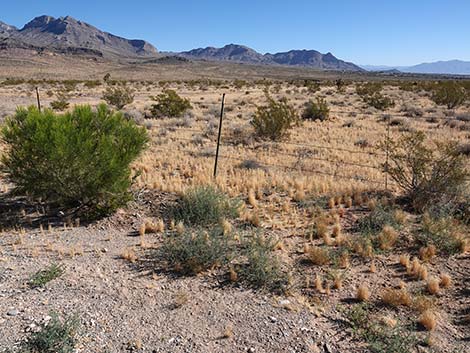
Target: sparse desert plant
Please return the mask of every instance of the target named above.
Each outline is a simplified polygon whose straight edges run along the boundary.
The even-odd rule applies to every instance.
[[[134,95],[133,90],[129,87],[125,85],[117,85],[115,86],[108,86],[103,94],[102,99],[109,104],[115,107],[116,109],[121,110],[127,105],[131,104],[134,100]]]
[[[436,104],[441,105],[445,105],[449,109],[453,109],[463,104],[468,97],[468,94],[464,87],[458,83],[454,81],[444,81],[438,83],[433,89],[432,93],[431,98]]]
[[[184,275],[195,275],[217,266],[225,264],[231,256],[232,250],[226,236],[218,229],[209,231],[199,230],[193,231],[187,230],[182,234],[176,236],[172,235],[167,235],[163,244],[158,251],[158,255],[163,261],[169,270]]]
[[[307,259],[312,263],[316,265],[320,265],[320,266],[328,264],[331,260],[330,255],[328,248],[324,247],[312,246],[307,246],[305,250],[306,256],[307,254]]]
[[[50,105],[53,110],[58,111],[63,111],[67,109],[68,109],[69,105],[70,105],[68,101],[69,99],[68,95],[66,93],[62,92],[57,94],[56,100],[51,102]]]
[[[428,279],[427,284],[427,289],[429,293],[434,295],[439,293],[440,289],[440,283],[439,279],[435,277],[432,277]]]
[[[330,110],[326,101],[324,98],[317,98],[316,101],[311,100],[306,103],[304,110],[301,117],[305,120],[318,120],[323,121],[328,119]]]
[[[177,204],[173,210],[173,214],[176,220],[182,220],[185,224],[196,225],[204,225],[217,224],[223,219],[231,219],[236,218],[239,214],[240,202],[230,198],[218,189],[210,185],[205,185],[192,188],[186,190],[179,200]]]
[[[31,333],[30,337],[20,346],[20,352],[25,353],[71,353],[75,351],[77,340],[77,335],[79,327],[79,320],[77,316],[66,317],[61,321],[57,313],[51,313],[51,318],[48,322],[41,325],[39,331]]]
[[[374,93],[374,94],[366,96],[363,99],[365,103],[374,108],[380,110],[385,110],[394,106],[396,104],[395,103],[391,98],[387,97],[380,93]]]
[[[398,233],[394,228],[388,225],[386,225],[379,234],[377,238],[378,238],[378,241],[380,249],[385,250],[389,250],[393,248],[398,239],[399,234]]]
[[[433,331],[436,328],[437,324],[437,318],[434,312],[433,311],[428,309],[423,312],[419,318],[418,321],[425,329],[429,331]]]
[[[282,292],[286,290],[288,283],[288,275],[282,270],[280,261],[273,252],[277,242],[257,233],[251,237],[244,240],[242,254],[247,258],[247,263],[239,270],[240,279],[245,282],[250,286],[255,288],[266,289],[275,292]]]
[[[286,99],[275,100],[269,96],[267,96],[267,104],[262,106],[258,106],[251,122],[257,136],[275,141],[285,138],[289,136],[289,130],[299,123],[299,118],[293,106],[288,103]]]
[[[162,93],[155,97],[150,97],[158,103],[152,105],[150,110],[153,117],[181,117],[188,110],[192,108],[190,101],[188,99],[180,97],[176,92],[177,91],[167,89]]]
[[[368,234],[375,234],[381,231],[386,227],[399,228],[400,226],[395,217],[395,213],[393,208],[383,203],[375,204],[373,209],[370,213],[363,217],[359,219],[358,224],[358,229],[361,233]]]
[[[421,228],[416,232],[415,237],[418,243],[422,244],[435,253],[437,252],[434,249],[445,254],[451,254],[458,253],[461,249],[462,242],[465,240],[461,234],[462,230],[458,223],[451,217],[434,217],[426,213],[423,215],[421,223]],[[431,255],[428,250],[424,255]]]
[[[385,170],[404,192],[404,197],[413,207],[417,211],[422,211],[433,204],[440,202],[450,203],[461,197],[469,173],[465,165],[464,157],[459,154],[456,143],[436,144],[435,148],[429,147],[426,143],[426,135],[422,132],[412,132],[395,141],[390,139],[380,146],[384,150],[388,150],[390,163],[384,167]]]
[[[440,280],[439,285],[443,288],[449,288],[451,286],[452,282],[450,275],[446,274],[441,274],[440,276]]]
[[[388,288],[383,291],[381,296],[384,303],[395,307],[402,305],[403,306],[411,306],[412,302],[412,300],[411,295],[405,290],[407,289],[396,289]]]
[[[358,286],[356,294],[356,299],[363,302],[368,301],[370,298],[370,293],[369,288],[364,284],[362,284]]]
[[[48,283],[53,280],[63,275],[65,271],[64,267],[56,264],[52,264],[44,269],[37,272],[31,277],[29,283],[30,287],[34,288],[43,287]]]
[[[1,132],[1,136],[7,147],[6,153],[1,158],[1,168],[7,178],[15,187],[14,191],[19,194],[25,194],[77,212],[87,211],[96,215],[112,212],[130,199],[129,188],[131,184],[131,176],[130,163],[135,160],[144,148],[148,140],[145,130],[136,126],[134,122],[125,120],[121,114],[113,112],[105,105],[99,105],[95,112],[90,106],[78,106],[72,111],[59,116],[48,109],[40,113],[34,106],[27,109],[19,108],[14,116],[8,119]]]

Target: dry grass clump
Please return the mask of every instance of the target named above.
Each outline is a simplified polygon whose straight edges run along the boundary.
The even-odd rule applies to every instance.
[[[321,266],[330,263],[330,253],[328,249],[323,247],[314,246],[310,246],[306,245],[304,251],[307,256],[308,260],[315,265],[319,265]]]
[[[425,329],[429,331],[433,331],[436,328],[437,324],[437,318],[434,312],[430,310],[425,310],[420,316],[418,320],[419,324],[421,324]]]
[[[440,289],[440,281],[438,278],[434,277],[430,278],[429,278],[427,282],[427,289],[429,293],[435,295],[439,293]]]
[[[399,260],[400,265],[401,265],[407,269],[410,267],[410,256],[407,254],[401,254]]]
[[[142,223],[139,229],[139,234],[142,236],[146,234],[157,233],[161,233],[163,232],[165,228],[163,220],[159,220],[159,221],[155,223],[150,220],[147,220],[143,223]]]
[[[370,292],[368,288],[365,284],[361,284],[357,289],[356,295],[356,299],[360,301],[368,301],[370,298]]]
[[[437,250],[435,246],[436,245],[431,244],[425,247],[421,247],[419,251],[419,256],[422,261],[428,262],[433,259],[436,255]]]
[[[382,230],[382,231],[378,236],[379,245],[380,249],[385,250],[389,250],[393,248],[396,243],[398,239],[398,233],[393,227],[386,225]]]
[[[123,259],[132,263],[136,262],[137,260],[137,256],[135,250],[132,248],[127,248],[122,252],[121,256]]]
[[[450,287],[452,283],[451,276],[447,274],[441,274],[440,278],[440,282],[439,283],[442,288],[448,288]]]
[[[407,289],[395,289],[389,288],[384,290],[381,296],[383,302],[386,304],[396,307],[401,305],[404,306],[411,306],[412,302],[412,298],[410,294],[405,290]]]
[[[428,272],[426,266],[420,263],[419,259],[416,257],[414,257],[410,265],[407,269],[407,274],[414,278],[423,280],[427,280],[428,276]]]

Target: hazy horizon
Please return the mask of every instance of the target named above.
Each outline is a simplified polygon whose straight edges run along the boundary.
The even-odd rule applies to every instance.
[[[401,0],[385,4],[370,0],[365,0],[358,3],[343,0],[332,4],[303,0],[287,4],[282,1],[264,1],[250,2],[243,0],[229,6],[210,0],[201,2],[189,1],[174,1],[170,3],[157,3],[147,0],[130,3],[126,1],[101,1],[97,3],[89,0],[73,3],[52,0],[41,2],[26,0],[19,2],[4,4],[0,21],[20,28],[33,18],[42,15],[58,17],[68,15],[91,24],[105,31],[127,38],[148,40],[160,51],[177,52],[206,46],[219,47],[232,43],[245,45],[261,53],[271,53],[288,51],[294,49],[312,49],[325,53],[330,52],[340,59],[361,65],[386,66],[410,66],[422,63],[452,60],[470,61],[470,47],[463,44],[470,33],[470,24],[465,17],[470,11],[470,3],[462,0],[452,0],[445,3],[435,0],[410,2]]]

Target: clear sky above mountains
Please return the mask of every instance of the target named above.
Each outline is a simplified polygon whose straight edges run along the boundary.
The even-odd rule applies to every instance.
[[[33,18],[45,14],[56,17],[68,15],[89,23],[101,29],[124,37],[148,40],[162,51],[179,51],[208,46],[222,46],[229,43],[244,44],[262,53],[286,51],[292,49],[314,49],[324,53],[331,52],[339,58],[361,64],[407,65],[440,60],[460,59],[470,61],[470,1],[466,0],[339,0],[335,1],[297,0],[286,1],[274,0],[242,0],[232,1],[196,0],[190,1],[174,0],[170,1],[140,0],[129,1],[117,0],[82,0],[78,1],[46,0],[41,1],[24,0],[20,1],[1,1],[0,21],[20,27]]]

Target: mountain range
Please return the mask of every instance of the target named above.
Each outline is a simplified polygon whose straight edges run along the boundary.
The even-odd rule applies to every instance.
[[[56,18],[49,16],[41,16],[35,18],[20,29],[0,22],[0,48],[13,48],[36,49],[40,51],[46,50],[62,52],[83,52],[108,57],[154,56],[158,53],[156,48],[149,43],[143,40],[131,40],[116,36],[102,31],[97,28],[86,23],[75,19],[69,16]]]
[[[262,54],[246,46],[234,44],[230,44],[220,48],[209,47],[195,49],[179,53],[159,53],[155,47],[147,41],[138,39],[127,39],[103,31],[89,24],[69,16],[56,18],[44,15],[35,18],[20,29],[0,21],[0,50],[23,49],[37,53],[52,52],[67,54],[83,54],[97,56],[109,59],[137,58],[141,57],[151,59],[149,62],[171,56],[174,60],[181,59],[243,63],[257,65],[278,65],[313,68],[323,70],[354,71],[383,71],[392,72],[470,75],[470,62],[455,60],[421,64],[407,67],[401,66],[360,66],[337,58],[331,53],[323,54],[315,50],[292,50],[287,52]]]
[[[16,48],[34,50],[39,52],[49,51],[70,54],[88,54],[101,56],[106,58],[153,57],[157,58],[162,56],[153,45],[143,40],[130,40],[102,31],[91,25],[68,16],[56,18],[49,16],[41,16],[35,18],[20,29],[0,21],[0,50]],[[267,54],[261,54],[250,48],[240,45],[231,44],[221,48],[211,48],[197,49],[181,53],[171,53],[175,56],[195,60],[228,61],[252,64],[281,65],[309,67],[319,69],[356,71],[364,71],[359,66],[338,59],[330,53],[322,54],[314,50],[294,50],[285,53]]]
[[[407,73],[430,74],[440,74],[463,75],[470,75],[470,61],[452,60],[448,61],[440,61],[428,63],[424,63],[412,66],[383,66],[365,65],[361,65],[362,68],[369,71],[386,71],[397,70],[401,72]]]
[[[252,49],[242,45],[230,44],[221,48],[207,47],[184,52],[177,54],[190,59],[196,59],[220,61],[232,61],[253,64],[280,65],[310,67],[318,69],[331,70],[358,71],[363,71],[363,69],[352,63],[337,59],[332,53],[323,54],[315,50],[292,50],[288,52],[284,52],[272,54],[268,53],[264,54],[259,53]]]

